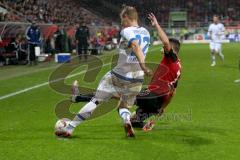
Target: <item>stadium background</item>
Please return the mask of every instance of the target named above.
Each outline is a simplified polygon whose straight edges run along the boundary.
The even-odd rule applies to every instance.
[[[51,0],[5,0],[0,2],[0,31],[1,40],[0,44],[1,50],[1,55],[7,58],[12,58],[12,53],[4,54],[4,48],[16,37],[21,37],[21,41],[24,42],[26,28],[31,24],[29,23],[33,21],[37,22],[41,29],[42,36],[41,49],[42,53],[54,53],[56,36],[55,38],[53,34],[57,31],[59,26],[63,26],[67,33],[69,41],[67,52],[73,52],[76,47],[74,37],[76,27],[84,21],[90,27],[91,37],[91,44],[92,48],[97,47],[101,49],[108,45],[108,49],[114,48],[115,44],[112,40],[118,37],[119,25],[119,21],[118,14],[122,4],[134,5],[139,10],[141,25],[150,29],[152,36],[152,41],[157,40],[157,33],[149,27],[149,22],[146,17],[147,13],[154,12],[167,33],[171,37],[177,37],[187,43],[192,43],[196,42],[207,43],[209,38],[207,35],[208,24],[212,21],[213,14],[218,14],[226,28],[226,42],[235,42],[239,41],[240,27],[239,18],[240,16],[239,1],[235,0],[226,1],[222,0],[218,1],[192,0],[185,1],[181,0],[175,1],[172,0],[168,1],[159,0],[155,1],[146,1],[142,0],[136,1],[105,0],[101,1],[94,1],[90,0],[86,1],[82,0],[76,1],[72,0],[68,1],[63,0],[58,2]]]
[[[157,0],[153,1],[145,0],[105,0],[101,1],[87,0],[63,0],[59,1],[49,0],[2,0],[0,4],[0,30],[1,34],[0,49],[0,56],[4,57],[0,70],[0,159],[124,159],[190,159],[231,159],[238,160],[240,156],[239,149],[239,136],[240,132],[239,123],[239,97],[240,93],[239,85],[232,82],[239,77],[239,65],[240,47],[239,43],[240,23],[240,0],[215,0],[211,1],[201,0]],[[183,44],[180,54],[183,67],[183,71],[177,92],[166,113],[166,117],[158,121],[156,127],[152,132],[146,133],[136,129],[136,140],[125,139],[120,120],[115,110],[102,117],[85,123],[76,130],[76,134],[70,140],[57,139],[53,133],[53,127],[57,119],[54,109],[58,102],[69,98],[69,95],[56,93],[48,86],[49,76],[60,65],[54,62],[54,45],[55,41],[54,34],[59,26],[64,26],[67,31],[73,54],[75,56],[75,45],[74,34],[78,23],[85,21],[90,29],[91,33],[91,40],[100,42],[104,49],[99,57],[105,65],[98,76],[96,82],[92,83],[85,82],[81,73],[87,68],[83,66],[71,73],[73,76],[64,81],[70,85],[74,79],[80,80],[80,85],[95,89],[101,77],[111,68],[107,65],[111,59],[115,44],[113,39],[118,37],[119,25],[118,11],[123,3],[136,6],[140,12],[141,24],[147,27],[151,30],[153,41],[156,40],[156,35],[146,20],[146,13],[151,11],[156,13],[159,20],[170,37],[177,37],[185,43],[194,43],[192,44]],[[24,42],[26,29],[34,19],[41,28],[43,39],[41,46],[42,54],[48,54],[50,58],[40,63],[36,66],[12,65],[15,60],[15,53],[6,53],[6,48],[12,40],[19,35]],[[208,26],[212,19],[213,14],[219,14],[226,28],[226,40],[222,47],[226,60],[224,65],[219,62],[216,67],[210,69],[210,53],[206,34]],[[159,63],[161,56],[159,52],[161,46],[152,46],[146,61]],[[77,112],[84,104],[75,104],[71,106],[71,112]]]

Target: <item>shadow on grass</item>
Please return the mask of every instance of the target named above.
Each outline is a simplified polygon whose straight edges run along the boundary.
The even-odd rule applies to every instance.
[[[222,64],[218,66],[221,68],[235,69],[238,70],[238,66],[236,65],[230,65],[226,64]]]
[[[226,129],[219,128],[207,126],[176,126],[172,127],[168,125],[164,126],[165,125],[159,125],[161,126],[156,126],[152,132],[148,132],[147,135],[140,134],[142,135],[139,135],[143,138],[150,140],[157,140],[160,142],[166,143],[185,144],[195,147],[203,145],[210,145],[215,143],[215,138],[227,135],[226,130]]]

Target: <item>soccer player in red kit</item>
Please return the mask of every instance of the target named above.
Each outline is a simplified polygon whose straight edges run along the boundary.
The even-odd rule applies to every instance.
[[[171,38],[169,39],[159,24],[154,14],[149,14],[149,18],[152,24],[156,28],[159,37],[163,44],[163,48],[162,52],[163,54],[163,58],[161,62],[155,71],[152,79],[146,90],[141,92],[137,97],[136,103],[137,107],[136,112],[131,119],[133,127],[139,127],[143,128],[143,130],[147,131],[152,129],[154,125],[154,121],[150,120],[146,123],[143,122],[152,116],[161,116],[164,112],[165,109],[170,102],[175,93],[177,86],[181,73],[181,64],[178,55],[180,48],[180,43],[177,39]]]
[[[153,120],[149,120],[149,121],[145,123],[145,120],[149,119],[152,116],[161,116],[164,112],[165,109],[170,102],[175,93],[180,76],[181,72],[181,64],[178,55],[180,48],[180,43],[177,39],[171,38],[169,39],[159,24],[156,18],[153,14],[149,14],[149,18],[152,24],[156,29],[158,33],[159,37],[163,44],[163,51],[162,49],[163,58],[161,62],[158,66],[154,73],[153,77],[147,89],[142,90],[136,98],[135,104],[137,107],[135,113],[131,116],[131,120],[132,126],[137,128],[141,128],[146,131],[148,131],[152,129],[155,123]],[[77,81],[75,81],[73,85],[73,91],[72,102],[83,102],[91,99],[93,95],[87,95],[79,94]]]

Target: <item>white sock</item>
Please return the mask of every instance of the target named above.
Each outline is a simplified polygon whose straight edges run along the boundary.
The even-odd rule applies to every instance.
[[[76,127],[85,120],[89,118],[92,114],[95,109],[96,109],[97,105],[91,101],[88,103],[82,108],[81,109],[79,112],[69,124],[71,129],[71,125],[74,129]]]
[[[119,110],[119,114],[122,119],[124,124],[128,123],[132,123],[130,121],[131,114],[130,111],[126,108],[120,108]]]
[[[211,55],[212,63],[215,63],[216,60],[214,52],[211,52]]]

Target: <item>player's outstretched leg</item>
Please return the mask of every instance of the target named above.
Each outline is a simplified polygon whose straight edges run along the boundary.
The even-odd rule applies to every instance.
[[[71,98],[72,102],[74,102],[75,104],[76,100],[76,99],[79,94],[80,93],[78,88],[79,86],[79,84],[77,80],[75,80],[72,85],[72,94]]]
[[[70,123],[66,126],[64,130],[61,134],[63,134],[60,136],[65,137],[70,137],[73,133],[74,129],[84,121],[88,119],[92,114],[95,109],[97,108],[97,104],[94,99],[93,97],[93,100],[92,100],[83,107]]]
[[[86,102],[92,101],[90,100],[94,97],[94,93],[90,94],[81,94],[78,87],[79,87],[79,84],[77,80],[75,80],[72,85],[71,92],[72,90],[72,94],[70,98],[73,103]]]
[[[143,126],[142,130],[143,128],[143,131],[147,132],[152,130],[153,129],[155,125],[155,121],[154,120],[150,120]]]
[[[144,121],[152,116],[156,115],[156,113],[148,113],[143,111],[142,109],[138,108],[137,107],[136,113],[132,115],[131,120],[132,126],[135,128],[141,128],[142,130],[148,132],[146,131],[150,131],[154,128],[155,124],[155,121],[153,120],[149,120],[146,122],[144,122]],[[149,105],[148,107],[150,107]]]

